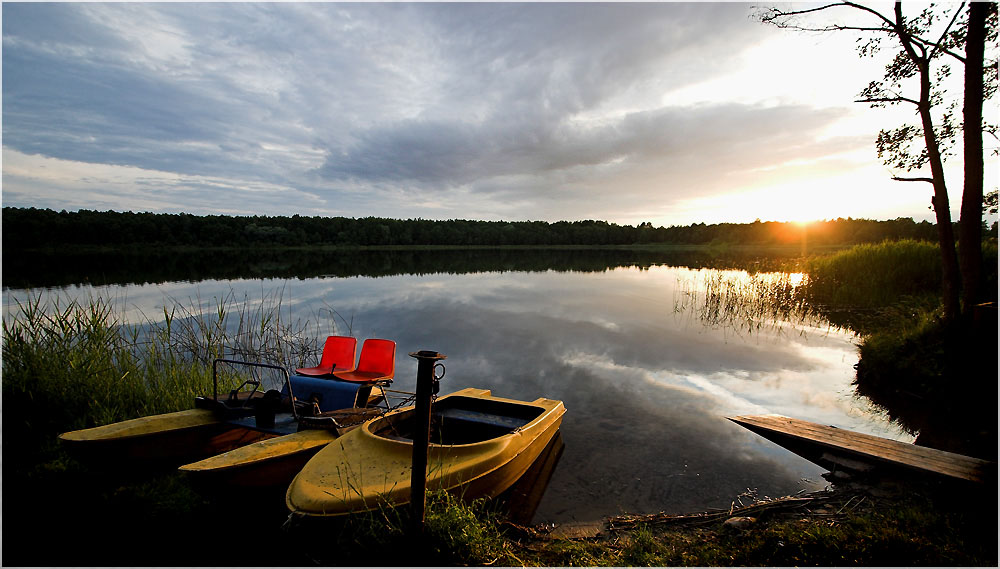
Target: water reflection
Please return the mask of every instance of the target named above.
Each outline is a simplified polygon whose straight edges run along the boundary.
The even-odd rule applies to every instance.
[[[429,348],[449,355],[443,393],[471,386],[491,389],[495,395],[530,400],[542,396],[564,400],[567,410],[562,429],[565,451],[534,521],[585,521],[616,513],[681,512],[727,506],[747,488],[772,497],[824,487],[821,469],[724,419],[727,414],[778,413],[884,436],[906,438],[853,396],[850,384],[857,355],[850,335],[835,330],[807,327],[792,335],[774,329],[743,337],[707,326],[674,309],[675,288],[691,274],[687,268],[654,266],[647,269],[623,268],[593,273],[547,271],[270,280],[209,281],[121,287],[60,289],[50,294],[113,294],[129,306],[129,314],[157,315],[166,297],[202,305],[211,312],[214,300],[240,290],[236,297],[261,298],[279,289],[290,318],[314,321],[328,319],[323,310],[335,309],[352,327],[357,338],[384,337],[396,340],[400,354]],[[396,388],[413,390],[416,361],[397,357]],[[5,310],[26,291],[4,291]]]
[[[388,276],[419,274],[524,271],[572,271],[599,272],[618,267],[647,267],[659,264],[727,269],[752,267],[756,270],[776,270],[783,260],[794,257],[797,253],[733,249],[656,250],[573,248],[543,249],[538,248],[402,250],[279,250],[257,249],[219,250],[193,250],[182,253],[152,248],[112,252],[51,252],[3,250],[4,288],[52,287],[86,283],[96,285],[117,284],[121,285],[221,279],[300,279],[317,277]]]

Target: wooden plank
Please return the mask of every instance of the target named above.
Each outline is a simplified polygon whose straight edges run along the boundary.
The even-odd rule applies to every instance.
[[[945,469],[956,467],[963,469],[974,468],[980,465],[983,461],[974,458],[869,435],[817,424],[795,419],[771,417],[740,417],[742,421],[767,429],[855,451],[878,456],[898,456],[899,460],[912,460],[929,462]]]
[[[986,473],[995,470],[995,463],[946,451],[916,445],[778,415],[728,417],[733,421],[766,437],[769,433],[786,436],[802,444],[814,444],[818,450],[825,448],[848,453],[853,456],[877,462],[899,465],[972,481],[982,481]]]
[[[800,439],[804,439],[884,460],[906,464],[913,467],[939,472],[944,474],[966,478],[969,471],[980,467],[985,461],[951,453],[877,437],[793,419],[769,417],[744,418],[746,422],[767,430],[776,431]]]
[[[799,437],[832,444],[861,452],[883,452],[887,454],[898,453],[915,458],[948,465],[959,463],[974,466],[983,461],[978,459],[883,438],[793,419],[781,421],[767,420],[772,418],[742,417],[745,422]]]
[[[824,446],[848,451],[877,459],[886,460],[962,478],[968,478],[969,470],[974,470],[985,462],[955,454],[898,442],[808,422],[780,417],[743,417],[748,428],[752,425],[766,431],[782,433],[799,440],[809,440]]]

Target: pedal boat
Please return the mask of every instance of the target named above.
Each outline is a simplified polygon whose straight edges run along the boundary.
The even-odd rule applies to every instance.
[[[300,420],[309,415],[322,413],[313,402],[322,401],[324,409],[356,408],[359,387],[331,380],[291,376],[282,368],[265,364],[218,359],[213,364],[213,395],[195,397],[195,408],[176,412],[138,418],[102,426],[64,433],[58,437],[72,455],[95,466],[113,468],[125,466],[138,469],[167,467],[171,468],[231,451],[258,442],[298,432]],[[219,396],[218,367],[220,363],[240,364],[260,368],[272,368],[284,374],[284,384],[281,390],[260,391],[261,381],[251,377],[227,395]],[[338,434],[336,429],[323,429],[332,441]],[[310,433],[305,439],[319,440],[321,435]]]
[[[427,490],[444,489],[466,499],[498,496],[516,482],[532,465],[558,431],[566,408],[561,401],[542,398],[529,402],[493,397],[489,390],[467,388],[437,399],[432,405],[431,438],[428,453]],[[328,517],[372,510],[385,505],[394,507],[409,504],[415,407],[407,407],[368,422],[327,445],[308,461],[289,486],[286,495],[286,506],[292,513],[304,517]]]

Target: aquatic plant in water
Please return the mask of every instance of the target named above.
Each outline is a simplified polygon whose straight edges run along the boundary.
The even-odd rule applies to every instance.
[[[678,284],[674,297],[674,314],[690,314],[709,327],[727,329],[738,333],[751,333],[768,330],[781,334],[788,328],[804,334],[807,329],[830,328],[830,324],[810,305],[800,291],[808,281],[808,276],[802,273],[750,273],[743,271],[699,270],[695,279],[678,279]]]

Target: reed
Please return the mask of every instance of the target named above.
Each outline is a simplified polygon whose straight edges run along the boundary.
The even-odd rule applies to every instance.
[[[789,326],[802,332],[805,328],[821,326],[823,323],[816,312],[799,291],[804,276],[800,273],[784,272],[750,273],[739,271],[707,270],[699,272],[699,277],[679,281],[674,297],[674,314],[690,314],[706,325],[733,331],[738,334],[759,332],[765,329],[781,333]]]
[[[936,245],[925,241],[902,240],[859,245],[829,255],[807,258],[785,266],[782,272],[745,273],[740,271],[704,270],[696,279],[679,282],[674,301],[674,313],[689,313],[709,326],[734,330],[739,333],[760,331],[765,328],[781,329],[788,324],[799,328],[829,325],[865,336],[884,330],[898,331],[919,328],[921,322],[940,305],[941,275],[940,254]],[[992,292],[991,300],[996,300],[997,278],[997,247],[995,242],[985,242],[983,249],[984,290]]]

